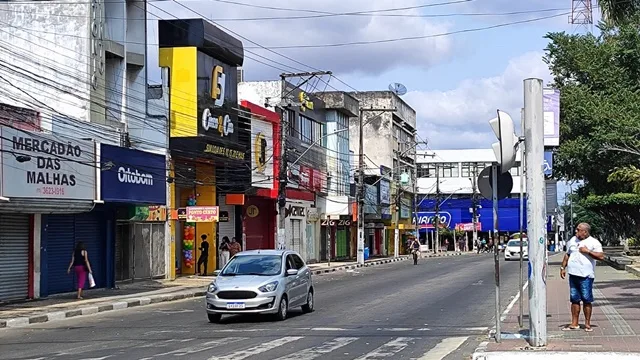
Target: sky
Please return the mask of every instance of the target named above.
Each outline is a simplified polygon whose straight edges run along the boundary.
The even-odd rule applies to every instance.
[[[276,80],[280,73],[322,70],[332,71],[333,77],[322,77],[327,83],[318,83],[318,91],[335,89],[351,91],[384,90],[392,83],[402,83],[409,91],[403,98],[417,113],[417,125],[420,136],[428,141],[429,149],[489,148],[496,139],[488,123],[498,109],[506,111],[518,122],[523,101],[523,80],[532,77],[543,79],[545,84],[551,80],[548,68],[543,59],[547,33],[560,31],[573,32],[585,31],[568,23],[572,0],[537,0],[527,1],[505,0],[320,0],[313,2],[294,0],[188,0],[149,2],[149,18],[175,19],[205,17],[243,41],[245,48],[245,80]],[[157,21],[149,21],[149,43],[150,81],[158,81],[161,72],[157,68]]]

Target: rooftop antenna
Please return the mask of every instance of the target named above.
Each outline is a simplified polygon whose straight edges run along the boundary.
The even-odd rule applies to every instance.
[[[389,90],[399,96],[402,96],[406,94],[407,93],[407,89],[403,84],[397,83],[391,83],[388,88],[389,88]]]

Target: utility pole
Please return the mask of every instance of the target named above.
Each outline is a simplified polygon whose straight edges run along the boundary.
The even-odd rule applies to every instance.
[[[528,339],[531,346],[540,347],[547,345],[547,307],[546,284],[547,255],[546,248],[546,211],[544,178],[543,168],[544,148],[543,88],[541,79],[525,79],[524,84],[524,103],[526,163],[526,177],[528,222],[529,258],[530,269],[529,306],[530,335]]]
[[[417,131],[413,133],[414,139],[414,168],[412,172],[413,201],[413,213],[417,215],[419,208],[418,200],[417,173],[418,166],[417,163],[417,148],[418,144],[417,139]],[[415,235],[415,240],[419,241],[419,228],[417,220],[414,227]]]
[[[477,219],[478,200],[477,187],[477,182],[478,172],[477,163],[473,163],[472,182],[472,212],[473,234],[473,244],[478,246]]]
[[[524,146],[519,146],[520,154],[520,186],[519,231],[520,246],[519,271],[519,294],[520,292],[519,301],[519,326],[523,328],[523,293],[524,281],[523,250],[524,246],[523,239],[524,217],[524,199],[525,175],[526,171],[525,166],[525,151]],[[524,135],[525,129],[524,120],[524,116],[521,117],[521,135]]]
[[[439,231],[440,225],[440,218],[439,214],[440,208],[440,189],[439,185],[440,181],[440,176],[439,171],[440,167],[438,163],[435,164],[436,176],[436,193],[435,216],[435,238],[433,242],[434,253],[438,253],[440,245]]]
[[[359,152],[358,179],[359,177],[358,186],[358,229],[357,233],[358,237],[357,244],[357,263],[363,265],[364,263],[364,202],[365,198],[364,175],[364,138],[363,134],[364,124],[364,112],[394,112],[398,109],[376,108],[361,108],[359,110]]]
[[[278,193],[278,226],[277,239],[278,243],[277,248],[282,249],[286,248],[286,220],[285,216],[287,179],[288,175],[287,143],[286,139],[289,126],[289,121],[286,109],[294,103],[297,105],[302,105],[297,102],[291,102],[287,100],[288,95],[308,82],[316,76],[329,75],[333,73],[326,71],[319,71],[317,72],[293,73],[284,73],[280,75],[281,81],[281,96],[279,104],[275,106],[281,111],[280,136],[280,164],[278,177],[279,182]],[[293,77],[309,77],[293,88],[287,93],[287,83],[286,79]]]
[[[492,166],[492,191],[493,213],[493,245],[494,251],[495,295],[495,305],[496,327],[496,337],[495,339],[497,343],[501,343],[501,323],[500,314],[501,310],[500,303],[500,279],[499,256],[499,245],[498,247],[499,236],[498,229],[499,229],[498,206],[498,177],[499,173],[498,168],[498,164],[494,163]]]

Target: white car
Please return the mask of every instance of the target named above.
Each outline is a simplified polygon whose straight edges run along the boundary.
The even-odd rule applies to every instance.
[[[504,255],[505,261],[514,260],[520,260],[520,239],[513,239],[508,242],[504,251]],[[528,260],[528,242],[526,238],[522,242],[523,250],[523,259]]]

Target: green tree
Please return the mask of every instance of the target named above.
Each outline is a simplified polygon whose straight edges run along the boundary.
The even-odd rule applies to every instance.
[[[632,184],[634,192],[640,194],[640,169],[632,165],[631,166],[616,169],[610,174],[608,179],[613,182],[617,181]]]
[[[546,49],[545,57],[554,78],[552,86],[559,89],[561,93],[560,144],[554,160],[554,172],[567,180],[584,180],[584,186],[577,192],[582,206],[590,212],[592,218],[598,217],[606,228],[600,228],[601,232],[612,238],[637,234],[640,221],[640,194],[633,192],[633,183],[628,181],[609,181],[620,178],[616,174],[610,179],[611,174],[633,167],[640,167],[640,157],[626,152],[613,152],[606,149],[629,146],[636,148],[640,147],[640,33],[638,29],[639,21],[635,18],[616,27],[612,23],[600,24],[600,35],[576,35],[564,33],[551,33],[546,36],[550,41]]]
[[[631,19],[639,14],[640,14],[640,1],[636,0],[599,0],[598,3],[602,13],[603,18],[615,25],[621,25],[627,23]]]

